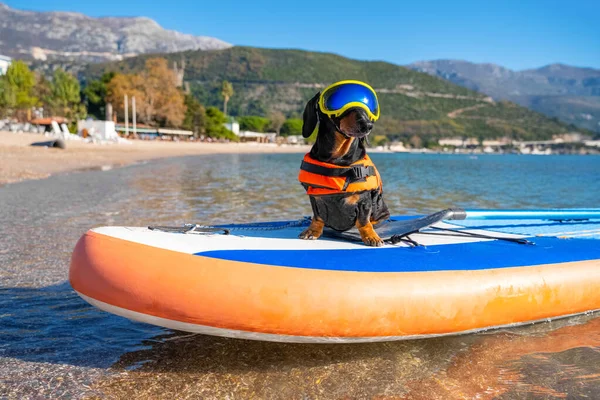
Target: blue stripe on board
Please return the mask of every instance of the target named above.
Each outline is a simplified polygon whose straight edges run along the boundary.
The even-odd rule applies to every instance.
[[[534,238],[535,245],[525,245],[502,241],[493,241],[411,248],[387,246],[379,249],[331,250],[219,250],[196,253],[196,255],[233,261],[299,268],[326,270],[367,272],[409,272],[455,270],[478,270],[547,264],[600,259],[600,242],[580,239]]]

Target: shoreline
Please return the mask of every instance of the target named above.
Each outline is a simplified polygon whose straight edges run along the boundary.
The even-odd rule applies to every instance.
[[[304,144],[299,146],[249,143],[214,143],[192,142],[142,141],[132,141],[126,144],[96,144],[77,141],[66,141],[66,149],[31,146],[32,143],[48,141],[52,139],[40,134],[0,132],[0,186],[29,180],[44,179],[52,175],[64,173],[117,168],[145,161],[166,158],[186,156],[220,154],[260,154],[305,153],[310,150],[310,146]]]
[[[87,143],[75,140],[66,142],[66,149],[49,148],[41,146],[31,146],[32,143],[52,140],[52,138],[39,134],[0,131],[0,186],[30,180],[44,179],[53,175],[94,170],[106,170],[159,159],[178,157],[218,154],[304,154],[310,151],[311,145],[286,145],[247,143],[220,143],[153,141],[134,140],[123,144],[116,143],[102,144]],[[463,153],[424,151],[415,150],[406,152],[386,151],[375,149],[369,149],[370,153],[438,154],[447,155],[463,155],[473,157],[481,155],[503,155],[507,153],[491,153],[467,152]],[[535,156],[539,154],[522,154]]]

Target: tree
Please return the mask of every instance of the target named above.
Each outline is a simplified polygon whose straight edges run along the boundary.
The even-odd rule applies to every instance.
[[[4,78],[8,87],[4,89],[5,93],[9,93],[10,99],[15,101],[13,107],[19,110],[24,110],[29,109],[38,103],[38,98],[34,96],[35,79],[35,75],[23,61],[17,60],[12,63],[8,68]]]
[[[136,114],[139,120],[150,125],[167,126],[181,126],[184,120],[185,112],[184,95],[177,87],[177,78],[175,72],[168,68],[167,61],[163,58],[151,58],[146,61],[145,68],[140,74],[117,75],[111,79],[107,86],[107,98],[120,113],[124,115],[124,94],[130,97],[136,96]]]
[[[196,100],[194,96],[189,94],[185,96],[185,102],[186,110],[184,120],[182,125],[184,129],[190,130],[194,132],[194,136],[197,137],[204,134],[206,130],[206,111],[204,107]]]
[[[162,58],[151,58],[146,61],[145,68],[140,75],[142,79],[142,90],[143,94],[140,104],[140,111],[148,123],[154,121],[175,126],[180,126],[183,121],[185,112],[184,97],[182,93],[177,86],[178,81],[176,73],[168,67],[167,59]]]
[[[410,139],[410,144],[412,147],[413,148],[422,148],[422,139],[417,135],[413,135]]]
[[[246,116],[238,118],[239,125],[241,130],[258,132],[266,132],[267,129],[270,123],[269,119],[263,117],[255,116]]]
[[[55,112],[73,120],[85,116],[85,111],[80,99],[80,87],[79,83],[75,77],[61,69],[57,69],[54,73],[51,85],[51,103]]]
[[[208,137],[215,138],[225,138],[236,141],[238,140],[237,136],[229,130],[224,126],[227,120],[225,116],[218,108],[214,107],[210,107],[206,109],[206,133]]]
[[[373,138],[372,145],[373,147],[384,146],[387,144],[388,140],[388,138],[384,135],[375,135]]]
[[[38,73],[36,76],[35,92],[37,97],[39,98],[39,104],[44,107],[45,113],[48,109],[50,113],[52,108],[51,102],[52,98],[52,87],[51,83],[42,73]]]
[[[0,117],[4,117],[10,109],[14,108],[16,103],[16,98],[15,93],[12,87],[8,82],[2,75],[0,78]]]
[[[274,111],[269,114],[269,118],[271,122],[270,126],[271,130],[272,128],[279,136],[281,128],[285,121],[286,120],[284,114],[279,111]]]
[[[221,94],[224,100],[223,112],[226,117],[227,115],[227,104],[230,98],[233,96],[234,92],[233,87],[231,83],[225,80],[224,82],[223,80]]]
[[[90,81],[84,89],[83,94],[87,100],[88,109],[88,113],[99,119],[104,119],[106,115],[106,102],[108,91],[108,85],[115,76],[116,72],[108,72],[103,74],[100,79]]]
[[[293,119],[289,119],[282,125],[281,130],[281,135],[284,136],[296,135],[300,135],[302,134],[302,130],[303,122],[301,119],[295,119],[291,118]]]
[[[116,74],[107,85],[107,90],[106,101],[111,103],[119,116],[124,119],[124,96],[128,95],[130,99],[134,95],[136,98],[137,113],[139,113],[140,108],[137,103],[141,101],[143,93],[141,89],[142,84],[140,76],[131,74],[127,75],[123,74]]]

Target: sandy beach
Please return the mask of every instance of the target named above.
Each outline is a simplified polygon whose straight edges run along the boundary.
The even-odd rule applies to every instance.
[[[0,185],[31,179],[42,179],[54,174],[80,170],[117,167],[141,161],[169,157],[197,155],[243,153],[302,153],[309,150],[309,146],[299,146],[247,143],[211,143],[189,142],[146,141],[132,141],[128,144],[94,144],[77,141],[68,141],[65,149],[50,148],[30,145],[36,142],[45,142],[52,139],[42,135],[23,133],[18,134],[0,131]]]

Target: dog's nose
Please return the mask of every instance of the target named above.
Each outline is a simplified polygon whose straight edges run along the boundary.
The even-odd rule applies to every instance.
[[[358,122],[359,128],[361,132],[366,132],[371,131],[374,125],[370,120],[366,120],[362,119],[359,121]]]

